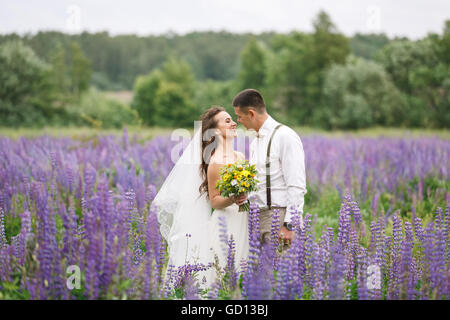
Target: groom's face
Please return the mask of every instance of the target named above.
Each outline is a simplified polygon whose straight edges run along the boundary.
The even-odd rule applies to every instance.
[[[239,107],[234,107],[235,114],[237,115],[237,122],[242,123],[240,124],[244,125],[247,130],[253,128],[253,122],[252,115],[249,111],[246,115]]]

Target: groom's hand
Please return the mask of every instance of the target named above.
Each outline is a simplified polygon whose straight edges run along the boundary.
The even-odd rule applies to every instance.
[[[280,230],[279,237],[279,241],[280,241],[285,245],[291,245],[292,242],[294,237],[295,232],[294,231],[290,231],[284,226],[282,226]]]

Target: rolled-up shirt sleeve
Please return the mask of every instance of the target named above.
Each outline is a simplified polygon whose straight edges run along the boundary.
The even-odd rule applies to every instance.
[[[287,208],[284,222],[291,223],[292,211],[292,207],[300,213],[301,224],[303,224],[302,215],[303,217],[304,196],[307,192],[306,186],[305,163],[305,157],[302,143],[300,137],[293,131],[286,131],[281,138],[280,149],[281,155],[281,167],[287,188]]]

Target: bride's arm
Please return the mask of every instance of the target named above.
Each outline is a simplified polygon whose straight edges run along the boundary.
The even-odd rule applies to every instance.
[[[222,165],[215,163],[210,163],[208,167],[207,177],[208,179],[208,187],[209,197],[211,204],[212,208],[217,209],[222,209],[227,207],[231,205],[235,202],[235,197],[222,197],[216,187],[216,183],[220,177],[219,176],[219,171]]]

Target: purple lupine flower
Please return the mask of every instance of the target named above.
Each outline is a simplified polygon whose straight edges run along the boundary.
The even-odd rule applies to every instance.
[[[52,171],[53,173],[56,169],[56,153],[52,151],[50,151],[49,156],[50,156]]]
[[[188,263],[182,266],[178,266],[173,272],[173,276],[171,280],[171,285],[173,289],[178,288],[184,288],[187,280],[188,282],[190,278],[196,277],[197,273],[201,271],[205,271],[212,267],[212,263],[205,265],[200,263],[192,264]]]
[[[446,259],[449,260],[450,260],[450,238],[449,234],[450,230],[450,197],[448,200],[447,198],[447,203],[444,217],[443,226],[443,234],[445,240],[446,238]]]
[[[252,279],[256,271],[259,259],[259,255],[261,251],[260,233],[259,220],[259,207],[252,201],[250,201],[249,218],[249,252],[246,271],[243,276],[242,287],[242,296],[248,298],[250,290]]]
[[[208,292],[208,299],[213,300],[217,300],[219,292],[219,291],[221,288],[221,284],[219,280],[217,279],[212,285],[212,286]]]
[[[324,294],[326,277],[325,260],[326,262],[325,255],[325,250],[322,246],[315,245],[313,251],[314,249],[314,256],[313,260],[314,268],[313,267],[314,272],[313,293],[313,298],[318,300],[322,300]]]
[[[37,229],[37,241],[39,247],[37,257],[39,261],[40,270],[39,271],[39,277],[42,279],[40,283],[40,299],[49,299],[53,295],[51,294],[53,281],[52,271],[54,262],[54,255],[57,250],[55,229],[53,225],[54,221],[49,205],[48,198],[49,198],[46,187],[41,182],[37,182],[32,185],[33,191],[33,196],[36,203],[36,209],[37,219],[36,223]]]
[[[162,270],[165,258],[165,254],[167,246],[167,243],[163,240],[161,240],[160,245],[159,256],[159,260],[157,260],[157,264],[156,265],[158,273],[157,273],[160,280],[162,277]]]
[[[378,234],[379,226],[376,221],[371,221],[370,229],[371,231],[371,237],[369,246],[369,250],[370,252],[374,252],[376,248]]]
[[[328,299],[333,300],[340,300],[344,298],[345,281],[345,271],[347,267],[345,261],[345,256],[341,247],[339,243],[338,243],[333,246],[332,251],[332,263],[331,267],[328,282],[329,280],[328,286],[329,290],[328,295]]]
[[[351,201],[350,204],[352,213],[355,220],[355,223],[358,230],[361,223],[361,215],[359,207],[356,201]]]
[[[385,235],[383,240],[384,242],[382,251],[382,255],[381,270],[383,274],[388,274],[388,265],[389,267],[391,261],[392,245],[392,238],[389,236]]]
[[[147,188],[146,198],[146,202],[152,202],[155,197],[157,193],[156,187],[152,184],[149,184]]]
[[[228,279],[230,290],[231,291],[235,290],[237,283],[237,274],[235,266],[235,242],[233,238],[233,235],[231,233],[229,241],[228,239],[228,245],[227,262],[225,270],[225,274],[228,274]]]
[[[73,171],[71,167],[66,167],[66,171],[67,183],[66,187],[70,194],[71,193],[72,193],[74,189],[74,175]]]
[[[432,252],[431,273],[431,279],[433,283],[433,287],[437,289],[437,295],[440,296],[448,289],[443,287],[445,284],[445,274],[444,276],[445,268],[445,240],[443,236],[442,225],[441,218],[440,220],[441,215],[439,213],[435,218],[435,225],[434,244]]]
[[[338,240],[340,244],[341,247],[344,248],[349,244],[350,237],[349,232],[350,234],[350,222],[351,208],[349,204],[350,198],[349,194],[345,198],[344,202],[342,203],[341,208],[339,214],[339,223]]]
[[[333,228],[329,227],[326,229],[328,230],[327,235],[327,249],[330,253],[331,252],[331,248],[334,244],[334,232]]]
[[[3,208],[0,207],[0,248],[6,248],[7,244],[6,235],[5,236],[4,218],[4,213]]]
[[[391,267],[389,276],[390,280],[390,286],[388,294],[389,299],[399,299],[399,285],[400,263],[400,258],[401,256],[400,251],[400,247],[402,239],[402,232],[401,221],[396,212],[393,219],[393,237],[392,258]]]
[[[21,215],[21,228],[18,238],[19,236],[18,242],[19,252],[19,264],[23,266],[25,264],[25,260],[27,252],[26,253],[27,247],[26,249],[27,243],[29,243],[33,238],[33,236],[31,224],[31,215],[29,211],[25,210]]]
[[[408,290],[407,294],[408,300],[416,300],[420,295],[420,293],[415,287],[419,279],[418,272],[417,260],[413,257],[411,260],[410,270],[411,274],[408,284]]]
[[[200,295],[200,290],[197,283],[192,276],[193,275],[188,275],[185,280],[184,287],[185,287],[184,298],[186,300],[198,300]]]
[[[102,212],[104,222],[102,226],[104,234],[104,253],[102,262],[103,266],[101,277],[101,285],[104,292],[107,293],[113,276],[117,267],[114,257],[118,251],[117,248],[118,236],[115,234],[117,221],[117,213],[114,205],[113,194],[111,190],[109,190],[106,182],[105,181],[100,190],[102,197],[102,206],[104,209]]]
[[[157,213],[154,207],[150,207],[146,223],[146,260],[147,264],[146,267],[147,277],[145,277],[145,295],[148,299],[150,295],[155,296],[157,292],[161,276],[161,272],[163,261],[163,259],[160,259],[160,254],[161,246],[162,241],[158,226]],[[155,261],[155,264],[152,262]]]
[[[270,242],[273,248],[274,249],[278,247],[279,247],[279,234],[278,234],[280,223],[280,213],[279,215],[280,210],[276,207],[273,211],[273,214],[271,224],[271,242]],[[274,269],[276,269],[275,265],[277,260],[279,260],[275,258],[277,257],[275,254],[274,259]]]
[[[304,239],[305,237],[303,229],[301,225],[301,212],[294,210],[291,216],[291,222],[295,227],[295,235],[294,240],[288,253],[292,256],[292,260],[294,261],[292,268],[292,274],[293,284],[292,293],[294,297],[301,298],[303,295],[303,279],[305,275],[305,248]],[[309,228],[309,222],[308,224],[308,230]]]
[[[368,268],[367,259],[367,251],[365,248],[362,248],[356,258],[357,272],[358,298],[360,300],[366,300],[369,298],[369,294],[367,286],[367,266]],[[372,299],[375,298],[372,294]]]
[[[415,217],[414,220],[414,232],[416,237],[419,241],[419,245],[423,247],[423,245],[425,241],[424,232],[423,228],[422,221],[419,217]]]
[[[411,288],[413,275],[412,275],[410,270],[412,262],[412,241],[413,243],[412,227],[410,222],[406,221],[405,224],[405,237],[402,242],[401,259],[400,276],[399,274],[400,282],[402,289],[402,294],[407,296],[409,300],[411,298],[407,295]]]
[[[434,284],[432,277],[433,261],[433,241],[434,225],[432,220],[427,225],[425,230],[424,237],[424,269],[425,273],[422,279],[423,284],[422,288],[422,292],[421,294],[423,298],[427,298],[429,294],[428,291],[430,283]]]
[[[313,245],[313,243],[312,226],[311,214],[307,213],[304,220],[304,234],[303,232],[304,240],[304,270],[304,281],[309,287],[313,287],[312,271]]]
[[[293,299],[292,295],[292,264],[290,259],[292,252],[292,248],[293,247],[289,248],[287,253],[284,254],[281,258],[279,269],[277,276],[276,289],[274,298],[284,300]]]
[[[375,234],[374,238],[375,244],[374,242],[375,261],[374,261],[382,270],[383,268],[383,247],[384,229],[382,229],[380,224],[380,220],[374,224],[372,233],[373,232]]]
[[[346,273],[346,277],[347,281],[351,281],[354,277],[355,267],[355,262],[357,258],[357,256],[359,252],[359,247],[357,235],[355,231],[356,230],[351,230],[350,233],[350,245],[348,249],[347,250],[347,262],[348,268]]]
[[[174,272],[175,266],[171,264],[169,264],[167,268],[167,269],[164,282],[164,290],[163,294],[164,298],[168,298],[170,296],[172,288],[172,284],[174,280]]]
[[[83,197],[87,200],[92,195],[94,186],[96,181],[96,171],[89,162],[85,168],[84,173],[84,190]]]
[[[84,212],[84,218],[86,229],[86,239],[88,240],[89,244],[86,251],[87,255],[86,266],[86,277],[85,286],[86,290],[85,293],[87,298],[91,298],[95,299],[95,279],[97,275],[96,265],[97,253],[96,247],[98,246],[98,236],[95,231],[95,225],[94,221],[95,217],[89,209],[88,211]]]
[[[259,260],[253,273],[252,274],[252,278],[248,281],[247,285],[246,296],[248,300],[259,299],[257,300],[274,299],[271,295],[272,287],[271,287],[274,281],[273,277],[272,260],[273,251],[271,248],[270,243],[264,243],[261,249],[261,254]]]
[[[12,282],[12,266],[11,262],[12,248],[10,245],[5,245],[4,247],[0,247],[0,281],[5,282]]]
[[[323,255],[325,272],[324,285],[324,291],[328,290],[328,279],[329,270],[331,263],[331,248],[333,247],[334,243],[334,238],[333,229],[330,227],[326,227],[325,225],[325,230],[327,231],[323,233],[322,238],[323,240],[320,245],[323,249]]]

